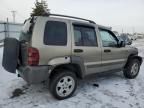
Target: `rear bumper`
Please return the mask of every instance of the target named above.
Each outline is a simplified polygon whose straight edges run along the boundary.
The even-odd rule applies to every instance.
[[[49,75],[50,66],[27,66],[25,67],[19,67],[18,69],[18,73],[20,76],[21,77],[27,82],[30,84],[37,83],[39,83],[48,79]]]

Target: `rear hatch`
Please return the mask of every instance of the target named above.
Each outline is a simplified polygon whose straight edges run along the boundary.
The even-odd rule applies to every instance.
[[[3,57],[2,65],[4,68],[6,70],[11,73],[16,73],[16,69],[20,66],[21,66],[27,65],[27,61],[28,49],[29,45],[30,47],[32,33],[34,25],[34,18],[33,18],[26,20],[24,24],[23,28],[20,35],[20,39],[18,40],[14,38],[7,38],[4,40],[4,44]]]

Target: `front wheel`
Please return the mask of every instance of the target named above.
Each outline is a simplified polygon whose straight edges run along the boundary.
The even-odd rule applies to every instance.
[[[139,72],[140,66],[140,61],[137,59],[133,59],[131,60],[130,60],[126,67],[126,69],[124,71],[124,76],[127,78],[132,79],[136,78]]]
[[[77,85],[77,79],[75,73],[71,72],[72,71],[64,70],[66,71],[61,70],[61,71],[58,72],[57,70],[56,74],[53,75],[50,81],[50,91],[54,97],[60,100],[68,98],[72,96],[76,89]]]

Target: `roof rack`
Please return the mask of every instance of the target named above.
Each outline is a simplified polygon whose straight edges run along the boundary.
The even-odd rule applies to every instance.
[[[87,21],[91,23],[96,24],[94,21],[82,18],[71,16],[66,15],[54,14],[48,14],[48,16],[56,16],[69,18],[82,20]]]

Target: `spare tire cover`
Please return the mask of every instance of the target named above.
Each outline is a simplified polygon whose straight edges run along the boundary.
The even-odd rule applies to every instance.
[[[18,62],[19,50],[20,44],[19,46],[19,41],[17,39],[13,38],[7,38],[4,40],[4,44],[3,57],[2,65],[6,71],[7,69],[8,72],[15,73],[16,73],[17,64]]]

